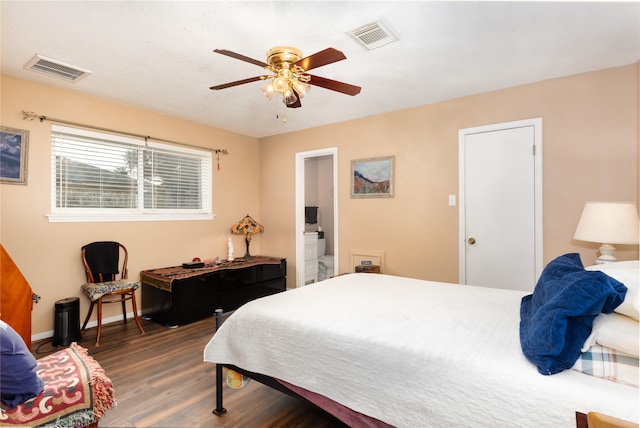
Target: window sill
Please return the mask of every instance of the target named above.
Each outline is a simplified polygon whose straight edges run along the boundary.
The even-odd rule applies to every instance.
[[[123,222],[146,221],[183,221],[206,220],[213,220],[216,214],[201,214],[197,213],[181,214],[169,213],[171,214],[91,214],[87,213],[81,214],[69,214],[54,213],[45,215],[50,223],[65,222]]]

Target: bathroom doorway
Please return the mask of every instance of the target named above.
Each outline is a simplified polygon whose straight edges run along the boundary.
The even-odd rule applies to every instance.
[[[296,154],[296,287],[319,281],[336,275],[338,271],[338,244],[337,169],[337,148],[328,148]]]

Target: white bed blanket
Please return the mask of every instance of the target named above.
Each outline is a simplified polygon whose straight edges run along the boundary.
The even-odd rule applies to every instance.
[[[259,299],[244,305],[227,319],[205,348],[204,361],[231,364],[247,370],[268,375],[320,394],[352,409],[398,427],[575,427],[575,411],[584,412],[595,411],[637,422],[639,417],[639,389],[570,370],[551,376],[543,376],[522,355],[519,340],[519,308],[524,292],[431,282],[377,274],[351,274]]]

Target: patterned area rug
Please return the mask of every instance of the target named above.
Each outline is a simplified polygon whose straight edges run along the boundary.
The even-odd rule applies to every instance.
[[[99,364],[88,354],[86,350],[73,342],[70,347],[37,360],[37,374],[44,382],[44,391],[36,397],[14,408],[8,408],[2,402],[0,410],[0,426],[11,426],[22,425],[35,426],[50,425],[58,427],[84,427],[100,420],[105,411],[115,406],[115,399],[113,385]]]

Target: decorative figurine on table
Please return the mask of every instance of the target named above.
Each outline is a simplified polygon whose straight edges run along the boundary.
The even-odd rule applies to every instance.
[[[234,260],[233,251],[233,245],[231,237],[229,237],[228,242],[228,252],[227,261],[231,262],[232,261]]]

